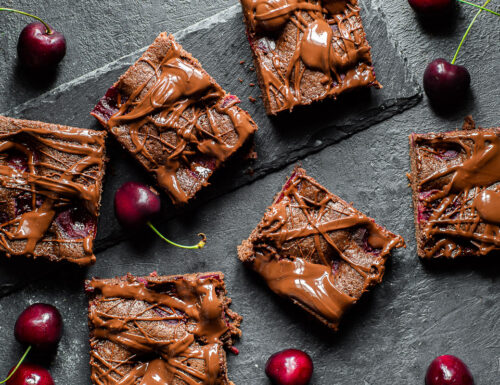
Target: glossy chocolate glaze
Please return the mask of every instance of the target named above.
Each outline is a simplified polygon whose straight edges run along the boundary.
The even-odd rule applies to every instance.
[[[419,135],[414,134],[410,138],[413,151],[413,169],[412,182],[416,197],[417,223],[418,231],[424,244],[419,256],[428,258],[444,256],[450,258],[472,254],[484,255],[500,247],[500,192],[498,184],[500,180],[500,129],[475,129],[474,122],[468,117],[464,130],[460,131]]]
[[[7,255],[26,255],[37,256],[39,252],[37,246],[44,243],[81,243],[85,254],[78,258],[59,256],[76,264],[87,265],[96,261],[91,247],[96,233],[89,233],[83,238],[56,237],[49,231],[56,217],[64,208],[82,205],[92,216],[97,217],[100,203],[101,181],[104,165],[105,135],[94,131],[70,127],[0,117],[2,128],[0,132],[0,156],[3,160],[0,164],[0,181],[2,188],[15,190],[20,194],[29,193],[31,198],[31,208],[13,218],[8,215],[0,226],[0,245]],[[17,166],[7,162],[8,156],[13,150],[25,158],[26,165]],[[16,249],[12,244],[17,241],[24,241],[23,249]]]
[[[303,93],[305,85],[308,81],[304,76],[307,71],[315,71],[323,74],[319,81],[323,93],[315,96],[315,100],[321,100],[328,97],[334,97],[347,90],[371,85],[381,87],[375,77],[371,63],[370,47],[366,41],[356,0],[345,1],[325,0],[320,1],[310,0],[241,0],[248,29],[248,34],[258,69],[263,92],[271,105],[268,109],[272,113],[283,110],[291,110],[294,106],[303,104]]]
[[[223,296],[225,292],[221,272],[203,275],[190,275],[166,279],[136,278],[129,276],[123,279],[111,280],[103,280],[93,279],[87,283],[87,288],[95,297],[91,302],[89,309],[89,321],[91,329],[91,363],[93,384],[106,385],[118,384],[122,385],[187,384],[228,384],[225,369],[225,354],[223,349],[229,335],[239,332],[237,327],[242,319],[227,309],[230,301]],[[128,352],[125,359],[119,360],[109,349]],[[112,342],[105,348],[98,348],[103,341]]]
[[[154,174],[160,186],[164,188],[175,204],[186,204],[191,196],[182,186],[179,179],[179,170],[182,164],[195,173],[203,166],[192,164],[191,159],[195,156],[207,157],[213,163],[211,168],[216,169],[242,146],[257,129],[248,114],[235,106],[239,102],[238,98],[226,94],[222,88],[198,65],[191,60],[187,60],[183,48],[170,37],[171,45],[158,66],[144,56],[139,61],[147,64],[154,71],[124,100],[118,99],[115,113],[107,120],[106,126],[118,138],[126,125],[133,147],[130,151],[135,155],[140,155],[146,159],[148,171]],[[237,140],[227,140],[235,133],[220,125],[220,119],[228,119],[237,136]],[[174,141],[168,141],[162,136],[172,130],[177,134]],[[159,145],[164,155],[158,157],[150,151]],[[208,169],[200,173],[213,172]],[[154,145],[147,142],[156,141]]]
[[[252,256],[243,261],[251,263],[252,268],[262,276],[273,291],[292,300],[319,317],[331,327],[336,329],[342,316],[348,308],[356,302],[359,296],[346,293],[338,287],[337,278],[338,261],[348,264],[363,280],[362,293],[382,279],[385,259],[393,248],[403,246],[404,242],[402,238],[391,233],[376,224],[370,219],[329,192],[306,174],[303,169],[296,169],[281,193],[266,213],[261,223],[251,238],[253,245]],[[365,230],[366,251],[349,239],[349,232]],[[370,263],[356,261],[355,253],[364,253],[370,256]],[[239,250],[241,259],[245,246],[241,245]]]

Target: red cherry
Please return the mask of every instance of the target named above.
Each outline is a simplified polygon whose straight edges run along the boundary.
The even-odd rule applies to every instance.
[[[469,88],[471,80],[470,74],[465,67],[449,63],[444,59],[436,59],[428,65],[424,73],[423,83],[425,91],[432,103],[441,106],[450,106],[455,104],[464,98]]]
[[[61,337],[62,331],[62,318],[58,310],[52,305],[38,303],[30,306],[23,311],[16,321],[14,333],[17,340],[22,343],[41,350],[49,350],[55,348]]]
[[[26,67],[37,70],[44,70],[51,69],[57,65],[63,58],[66,52],[66,41],[64,35],[60,32],[51,29],[48,33],[46,26],[40,22],[34,22],[27,25],[22,31],[19,37],[17,49],[18,49],[18,56],[21,64]]]
[[[474,381],[468,368],[463,361],[456,357],[451,355],[443,355],[434,359],[429,366],[426,374],[425,381],[426,385],[474,385]]]
[[[265,371],[266,374],[275,385],[305,385],[309,383],[313,372],[313,363],[311,357],[306,353],[300,350],[294,349],[287,349],[274,354],[269,358],[266,364]]]
[[[47,369],[38,365],[27,363],[22,363],[19,367],[6,383],[6,385],[54,385],[54,382],[50,374]],[[13,368],[9,373],[12,372]]]
[[[126,182],[116,191],[114,200],[115,214],[118,220],[124,225],[130,227],[139,227],[147,223],[156,215],[160,212],[161,206],[161,201],[157,192],[150,187],[141,183],[135,182]]]
[[[421,14],[426,15],[441,13],[450,10],[452,4],[456,2],[453,0],[408,0],[411,7],[417,12]]]

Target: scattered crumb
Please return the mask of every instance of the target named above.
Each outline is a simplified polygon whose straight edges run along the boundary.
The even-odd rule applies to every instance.
[[[242,78],[238,78],[239,82],[242,83],[243,81],[243,79]]]
[[[245,60],[241,60],[239,63],[240,65],[241,63],[241,65],[245,63]]]
[[[255,71],[255,69],[252,65],[249,69],[251,71]]]
[[[255,97],[249,96],[248,98],[250,102],[254,103],[258,100],[254,98]]]
[[[250,87],[254,87],[255,85],[255,83],[250,83],[249,85]]]
[[[254,169],[250,167],[246,170],[246,174],[252,176],[254,175]]]

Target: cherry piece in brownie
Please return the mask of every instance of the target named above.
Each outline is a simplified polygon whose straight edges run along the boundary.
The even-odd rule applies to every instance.
[[[238,107],[239,99],[235,96],[226,93],[202,68],[199,62],[188,53],[169,35],[162,32],[135,64],[110,88],[91,113],[113,134],[123,147],[127,150],[150,172],[176,205],[186,204],[208,181],[213,172],[247,143],[257,129],[249,114]]]
[[[477,128],[471,117],[467,117],[462,130],[440,133],[414,134],[410,135],[411,174],[409,175],[413,193],[413,198],[418,255],[422,258],[450,258],[485,255],[500,248],[500,128]]]
[[[54,261],[64,260],[81,265],[87,265],[95,262],[92,245],[96,234],[99,211],[105,155],[105,132],[10,118],[0,116],[0,250],[9,256],[20,255],[45,258]]]
[[[239,259],[260,274],[274,292],[288,299],[313,315],[329,327],[337,329],[342,316],[371,286],[381,282],[385,269],[385,262],[393,248],[405,246],[402,238],[388,231],[335,195],[331,193],[306,174],[305,170],[296,167],[292,175],[267,211],[259,225],[238,248]]]
[[[242,334],[239,328],[242,318],[228,308],[231,302],[226,296],[224,275],[220,272],[171,276],[158,276],[154,273],[147,277],[135,277],[131,275],[112,279],[93,279],[86,282],[86,289],[90,298],[89,309],[91,382],[95,385],[112,384],[195,384],[218,385],[233,384],[227,378],[226,355],[224,348],[237,352],[233,345],[234,339]]]
[[[292,110],[294,106],[305,105],[328,98],[335,98],[342,93],[349,90],[371,86],[381,88],[374,74],[370,49],[362,24],[358,0],[240,0],[243,8],[247,32],[266,109],[268,114],[274,114],[286,110]]]

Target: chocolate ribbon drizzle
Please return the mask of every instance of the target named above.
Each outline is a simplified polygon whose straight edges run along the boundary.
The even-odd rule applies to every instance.
[[[131,277],[114,283],[93,279],[88,285],[99,293],[96,300],[92,301],[89,310],[89,318],[92,329],[91,345],[92,349],[91,357],[92,380],[95,385],[148,385],[181,383],[190,385],[207,384],[222,384],[221,379],[225,379],[222,364],[225,358],[222,339],[229,331],[229,321],[226,306],[220,296],[221,281],[208,277],[196,277],[184,276],[172,282],[174,288],[173,293],[160,292],[151,287],[151,283],[144,280],[138,281]],[[112,342],[113,347],[98,348],[104,341]],[[116,359],[116,351],[122,351],[122,359]]]
[[[7,218],[0,226],[0,244],[8,256],[15,255],[38,255],[37,246],[43,243],[81,243],[84,250],[84,256],[80,258],[65,258],[77,264],[86,265],[96,261],[92,249],[94,233],[80,239],[67,239],[51,237],[49,233],[55,217],[64,207],[71,207],[81,201],[86,209],[95,217],[98,212],[100,199],[101,181],[95,174],[102,173],[104,157],[104,135],[92,135],[89,130],[60,126],[51,129],[32,122],[0,117],[0,124],[14,129],[0,130],[0,184],[5,189],[11,189],[31,194],[31,210],[18,215],[14,218]],[[26,167],[16,168],[6,162],[9,151],[15,151],[26,157]],[[63,159],[56,153],[64,153],[68,159],[76,158],[71,162]],[[24,241],[24,246],[19,249],[19,241]]]
[[[341,316],[357,299],[337,289],[334,267],[337,258],[346,263],[364,279],[363,292],[375,283],[380,282],[383,276],[385,259],[392,249],[404,245],[403,239],[390,233],[376,224],[370,219],[340,200],[311,178],[306,175],[303,169],[297,169],[285,186],[281,194],[267,212],[259,229],[259,241],[254,245],[255,255],[252,266],[267,282],[270,288],[278,294],[290,298],[306,309],[325,318],[333,328],[337,328]],[[352,253],[359,253],[363,250],[347,250],[338,243],[335,233],[339,231],[350,231],[358,228],[366,229],[366,239],[372,255],[370,265],[353,262]]]
[[[424,176],[418,183],[419,192],[418,207],[418,223],[424,236],[428,240],[425,251],[425,257],[436,257],[442,255],[446,257],[454,257],[470,254],[475,247],[482,256],[500,247],[500,192],[498,184],[500,180],[500,129],[491,130],[477,129],[422,136],[413,135],[412,139],[419,148],[417,153],[419,170],[422,173],[423,156],[431,157],[438,163],[435,170],[425,171]],[[443,151],[448,148],[453,148],[444,155]]]
[[[139,60],[149,65],[153,70],[153,75],[135,90],[125,102],[118,102],[118,111],[108,120],[107,125],[113,134],[119,137],[123,131],[123,125],[128,125],[128,133],[135,148],[132,152],[142,155],[150,165],[147,170],[156,175],[159,185],[166,189],[175,204],[186,204],[189,198],[188,193],[180,185],[178,172],[182,164],[189,169],[195,167],[191,172],[198,172],[202,165],[193,166],[189,159],[198,154],[214,160],[216,168],[241,147],[256,129],[255,125],[247,114],[235,106],[239,102],[238,98],[226,94],[221,87],[217,85],[209,75],[184,57],[182,48],[172,38],[172,45],[158,67],[144,57]],[[147,141],[157,141],[167,154],[159,159],[151,154],[147,145]],[[231,122],[237,135],[236,139],[232,130],[226,132],[220,129],[220,121],[228,118]],[[168,140],[168,130],[174,130],[176,134],[175,141]],[[208,169],[202,172],[212,173]]]
[[[248,31],[254,54],[258,55],[261,66],[260,76],[266,90],[268,100],[273,101],[279,110],[290,109],[300,104],[302,99],[301,84],[305,78],[306,70],[323,72],[321,82],[326,88],[323,95],[318,95],[319,98],[334,97],[347,90],[368,85],[380,86],[375,78],[371,64],[370,48],[366,41],[356,0],[345,1],[275,0],[241,0],[245,16],[252,30]],[[278,44],[284,44],[285,42],[275,38],[276,32],[282,30],[296,30],[296,36],[286,41],[286,46],[295,45],[292,57],[276,48]]]

